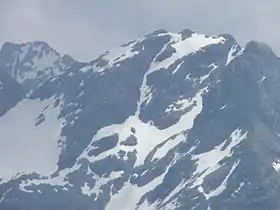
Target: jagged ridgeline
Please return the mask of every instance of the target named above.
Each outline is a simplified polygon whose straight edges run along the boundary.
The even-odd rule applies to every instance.
[[[190,210],[279,210],[280,178],[280,96],[278,92],[280,88],[280,60],[267,45],[251,41],[243,48],[229,35],[208,36],[187,30],[177,33],[159,30],[107,52],[91,62],[81,63],[68,56],[61,55],[44,42],[32,42],[24,44],[4,43],[0,53],[0,209],[9,210]]]

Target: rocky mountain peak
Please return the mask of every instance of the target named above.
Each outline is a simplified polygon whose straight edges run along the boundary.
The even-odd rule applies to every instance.
[[[3,45],[0,51],[0,69],[6,72],[12,76],[17,82],[23,85],[25,90],[27,93],[34,90],[39,85],[43,83],[48,79],[54,76],[61,74],[67,65],[69,65],[75,62],[70,56],[63,57],[52,48],[46,43],[41,41],[37,41],[33,42],[18,44],[8,42]]]
[[[106,52],[89,63],[75,62],[65,68],[53,77],[49,76],[32,91],[28,98],[18,97],[5,105],[0,120],[0,139],[1,143],[0,156],[0,172],[0,209],[47,209],[146,210],[231,210],[235,209],[242,210],[275,210],[279,209],[280,177],[280,120],[279,116],[280,104],[279,89],[280,69],[279,58],[273,54],[267,46],[254,42],[249,43],[243,49],[230,34],[211,36],[196,33],[190,30],[174,33],[163,30],[159,30],[148,35]],[[5,76],[18,85],[13,88],[26,87],[25,81],[17,83],[12,70],[27,72],[25,63],[47,57],[45,66],[53,66],[65,59],[72,62],[72,58],[59,56],[55,51],[45,49],[45,43],[27,47],[29,52],[21,55],[25,45],[20,46],[11,44],[5,51],[19,52],[20,62],[11,52],[4,58],[2,49],[0,56],[5,75],[0,76],[0,101],[9,101],[8,93],[1,95],[1,89],[6,86],[3,82]],[[14,68],[7,68],[9,59],[15,62]],[[37,73],[33,78],[37,80]]]

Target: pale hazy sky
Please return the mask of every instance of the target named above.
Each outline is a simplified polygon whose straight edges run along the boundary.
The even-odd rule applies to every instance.
[[[280,30],[279,24],[280,16],[280,0],[237,0],[233,1],[221,0],[214,0],[210,1],[202,0],[87,0],[0,0],[0,46],[6,41],[21,42],[40,40],[47,42],[59,52],[65,54],[69,54],[75,58],[83,60],[91,60],[104,51],[151,32],[157,29],[162,28],[176,32],[187,28],[201,33],[214,34],[231,33],[242,44],[252,39],[268,43],[280,55],[280,38],[279,34]]]

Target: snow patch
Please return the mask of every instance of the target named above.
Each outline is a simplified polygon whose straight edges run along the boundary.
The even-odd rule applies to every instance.
[[[127,152],[136,150],[137,154],[137,159],[135,163],[135,167],[143,164],[146,158],[153,148],[176,134],[183,133],[181,132],[187,131],[192,128],[195,119],[202,109],[202,96],[206,89],[202,89],[191,99],[191,103],[195,104],[190,111],[181,116],[180,120],[175,124],[165,129],[161,130],[154,126],[151,122],[147,123],[142,122],[136,114],[128,118],[124,123],[111,125],[100,129],[94,137],[92,141],[93,142],[112,135],[118,134],[119,142],[126,140],[131,134],[131,127],[134,127],[136,131],[137,145],[135,146],[128,147],[119,144],[115,147],[110,150],[104,152],[97,156],[89,157],[88,152],[93,148],[88,147],[81,156],[80,158],[85,158],[91,161],[95,161],[103,159],[110,155],[114,155],[118,157],[118,153],[121,149]],[[184,139],[181,135],[174,143],[176,144],[180,141]]]
[[[268,77],[263,76],[261,80],[259,81],[262,82]]]
[[[223,105],[220,109],[220,110],[224,110],[226,108],[227,104]]]
[[[189,98],[187,99],[182,99],[178,100],[173,103],[169,105],[165,111],[165,113],[175,112],[182,111],[190,107],[196,103],[196,102]]]
[[[86,182],[81,188],[82,195],[83,194],[89,196],[91,196],[90,190],[91,191],[90,185]]]
[[[273,161],[272,165],[274,169],[278,172],[280,172],[280,160],[278,160],[274,162]]]
[[[208,74],[205,75],[200,77],[199,80],[199,84],[200,84],[206,80],[212,73],[212,72],[218,68],[218,66],[213,63],[208,66],[211,68],[211,69]]]
[[[170,44],[170,46],[177,50],[176,51],[176,52],[172,54],[172,56],[160,62],[154,62],[151,68],[152,68],[153,71],[159,69],[163,68],[166,69],[171,65],[177,60],[182,58],[192,53],[198,52],[201,48],[214,44],[222,43],[226,40],[222,37],[216,37],[218,38],[212,37],[207,37],[204,35],[193,33],[192,36],[184,40],[181,34],[170,34],[172,37]]]
[[[79,69],[80,72],[85,73],[89,71],[93,70],[93,66],[84,66],[83,68]]]
[[[60,153],[60,149],[58,145],[62,124],[62,119],[57,119],[60,111],[59,108],[52,108],[55,101],[54,97],[42,101],[25,99],[12,109],[0,118],[0,141],[1,145],[0,152],[0,168],[5,169],[0,172],[0,179],[7,181],[19,173],[23,173],[26,174],[34,172],[44,176],[45,175],[49,175],[57,169],[57,163]]]

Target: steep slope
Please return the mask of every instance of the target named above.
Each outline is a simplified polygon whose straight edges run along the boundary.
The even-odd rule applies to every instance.
[[[51,77],[63,73],[64,68],[69,65],[75,61],[69,56],[61,56],[45,42],[32,42],[21,44],[17,44],[6,42],[2,47],[0,51],[0,69],[5,71],[15,79],[18,83],[23,85],[24,88],[27,93],[35,89],[41,84]]]
[[[5,146],[0,156],[2,161],[0,175],[2,179],[0,187],[0,208],[9,210],[16,209],[51,209],[144,210],[218,210],[279,209],[280,153],[280,126],[278,118],[280,65],[279,59],[266,45],[251,41],[243,50],[230,35],[206,36],[187,30],[180,33],[171,33],[160,30],[106,53],[88,64],[75,63],[65,69],[64,73],[47,80],[26,98],[0,118],[0,139]],[[18,151],[11,145],[20,145]],[[13,134],[13,125],[18,132]],[[10,139],[9,143],[4,144],[6,139]]]

